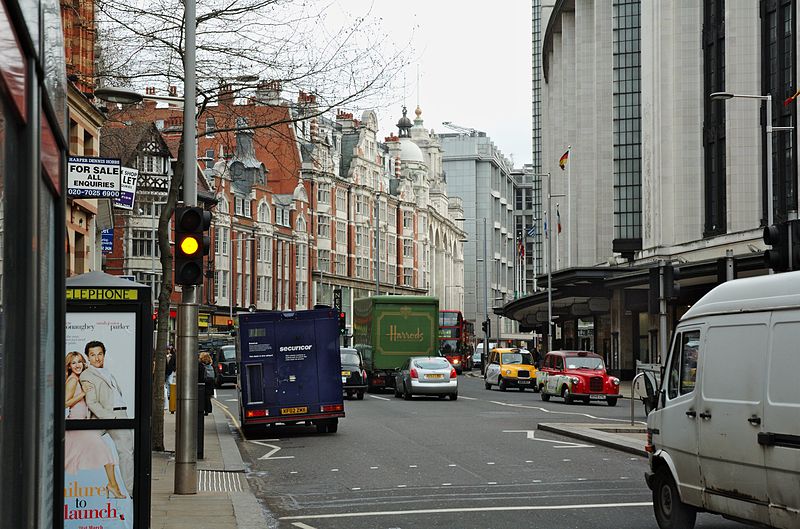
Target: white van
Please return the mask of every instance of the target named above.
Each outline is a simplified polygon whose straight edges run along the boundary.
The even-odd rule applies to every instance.
[[[648,451],[650,455],[650,471],[645,478],[653,493],[654,510],[660,529],[692,529],[697,512],[704,511],[720,514],[728,518],[776,528],[800,528],[800,327],[800,271],[731,281],[718,286],[691,307],[677,325],[670,354],[666,360],[655,409],[648,416]]]

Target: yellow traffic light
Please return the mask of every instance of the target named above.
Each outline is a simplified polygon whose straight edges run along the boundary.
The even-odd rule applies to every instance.
[[[181,250],[185,255],[194,255],[199,249],[199,244],[197,239],[191,236],[187,236],[182,240],[180,244]]]

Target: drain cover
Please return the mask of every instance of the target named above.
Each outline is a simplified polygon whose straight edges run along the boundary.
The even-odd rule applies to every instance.
[[[242,491],[242,484],[240,478],[240,473],[216,471],[200,470],[198,473],[198,491],[207,492],[238,492]]]

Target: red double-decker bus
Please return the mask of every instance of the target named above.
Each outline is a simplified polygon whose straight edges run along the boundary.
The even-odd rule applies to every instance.
[[[439,315],[439,334],[440,344],[439,351],[442,356],[446,357],[458,373],[472,369],[472,357],[474,350],[474,322],[465,320],[461,312],[457,310],[440,310]]]

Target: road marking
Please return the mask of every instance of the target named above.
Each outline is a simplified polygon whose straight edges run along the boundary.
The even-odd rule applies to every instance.
[[[460,397],[461,399],[468,400],[479,400],[479,399],[471,397],[461,396]]]
[[[391,399],[383,397],[381,397],[374,395],[370,395],[371,398],[387,401],[390,401]]]
[[[279,520],[289,521],[294,520],[349,518],[388,516],[416,515],[423,514],[452,513],[483,512],[491,511],[495,512],[504,511],[548,511],[629,508],[635,508],[652,507],[652,502],[632,502],[628,503],[590,504],[556,505],[524,506],[519,505],[464,508],[418,509],[403,511],[384,511],[362,512],[339,513],[280,517]],[[405,487],[401,485],[397,487]]]
[[[524,462],[529,463],[533,463],[533,461],[531,460],[527,460]]]
[[[487,465],[495,465],[495,462],[487,462]]]
[[[498,483],[496,482],[489,482],[486,484],[491,485],[495,485]]]
[[[238,402],[238,399],[226,399],[225,402]]]
[[[593,445],[584,444],[562,441],[555,440],[543,439],[535,437],[535,430],[503,430],[503,433],[527,433],[527,439],[536,441],[547,442],[561,445],[563,446],[556,446],[553,448],[593,448]],[[569,461],[568,459],[563,461]]]
[[[397,486],[399,488],[405,488],[408,486],[403,484],[402,484]]]
[[[487,401],[497,405],[518,408],[537,410],[541,411],[545,413],[550,413],[558,415],[573,415],[585,417],[590,419],[608,421],[627,422],[631,419],[625,419],[601,417],[595,416],[587,413],[563,411],[559,410],[552,410],[537,406],[531,406],[520,404],[500,402],[501,401]],[[645,425],[646,421],[635,421],[640,424]]]
[[[281,447],[275,446],[262,441],[251,441],[249,442],[273,449],[264,455],[258,458],[260,460],[265,460],[288,459],[292,459],[296,456],[274,456],[274,454],[281,450]]]
[[[290,474],[298,474],[298,471],[291,471]]]
[[[454,464],[450,464],[447,466],[451,467],[455,467],[458,465]]]
[[[409,468],[418,468],[418,465],[409,465]]]
[[[301,522],[293,522],[292,525],[299,528],[300,529],[315,529],[315,528],[309,525],[305,524]]]
[[[357,491],[361,490],[361,487],[354,487],[350,489],[353,491]]]
[[[442,486],[450,486],[453,484],[451,483],[442,483]]]
[[[335,469],[331,469],[331,472],[337,472],[340,470],[337,468],[333,468]]]
[[[371,466],[370,469],[373,470],[380,468],[377,466]]]

